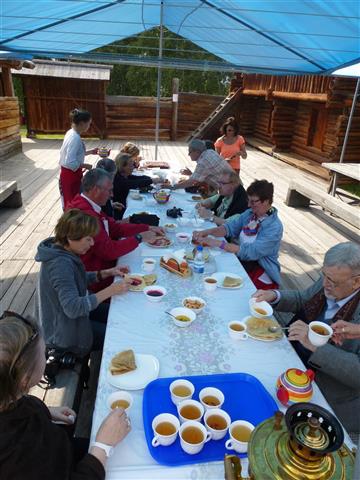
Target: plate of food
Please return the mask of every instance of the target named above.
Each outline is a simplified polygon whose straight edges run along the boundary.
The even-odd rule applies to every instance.
[[[145,242],[146,245],[153,248],[166,248],[172,245],[172,241],[169,238],[165,237],[159,237],[157,238],[151,242]]]
[[[244,282],[242,278],[238,275],[233,273],[225,272],[217,272],[210,276],[218,281],[217,285],[219,288],[230,289],[238,289],[242,287]]]
[[[270,332],[268,327],[279,327],[278,323],[275,319],[271,318],[258,318],[251,316],[246,316],[242,321],[246,323],[247,327],[247,332],[249,336],[254,339],[266,342],[276,341],[283,337],[283,331],[279,330],[275,332]]]
[[[200,313],[205,306],[206,306],[206,302],[202,298],[193,296],[190,296],[183,299],[182,302],[183,307],[187,308],[195,312],[196,313]]]
[[[143,291],[145,287],[150,286],[156,283],[157,279],[157,275],[155,274],[145,274],[136,273],[132,274],[129,274],[125,275],[124,279],[129,285],[129,291],[136,292],[141,292]]]
[[[145,388],[147,384],[158,377],[159,373],[159,361],[155,356],[147,354],[137,354],[132,350],[128,350],[117,353],[113,356],[110,363],[107,374],[107,379],[111,385],[117,388],[127,390],[139,390]]]
[[[197,250],[196,247],[194,248],[186,251],[185,254],[184,258],[189,262],[193,262]],[[210,253],[208,249],[204,248],[203,251],[203,257],[205,262],[208,262],[210,258]]]

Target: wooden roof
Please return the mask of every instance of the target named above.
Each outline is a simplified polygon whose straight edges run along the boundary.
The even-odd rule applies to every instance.
[[[34,60],[35,66],[34,70],[20,70],[22,71],[12,70],[12,73],[16,75],[27,76],[38,76],[63,78],[82,79],[91,80],[110,81],[110,74],[113,67],[110,65],[83,63],[79,63],[53,60]]]

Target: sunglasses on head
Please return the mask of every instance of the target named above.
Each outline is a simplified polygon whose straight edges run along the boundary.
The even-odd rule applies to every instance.
[[[0,318],[0,321],[5,318],[10,317],[14,317],[20,320],[27,326],[31,329],[31,334],[19,353],[13,364],[12,369],[24,353],[29,346],[37,339],[39,335],[39,331],[36,329],[34,325],[21,315],[11,311],[4,311]]]

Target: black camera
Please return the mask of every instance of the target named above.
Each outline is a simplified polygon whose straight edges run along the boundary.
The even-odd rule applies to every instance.
[[[174,207],[172,209],[168,209],[167,212],[166,211],[168,217],[175,218],[182,217],[182,213],[183,209]]]
[[[61,368],[71,369],[75,367],[76,361],[76,356],[72,352],[64,351],[59,351],[53,348],[51,348],[46,350],[46,364],[44,373],[44,377],[50,386],[55,385],[56,381],[56,376]]]

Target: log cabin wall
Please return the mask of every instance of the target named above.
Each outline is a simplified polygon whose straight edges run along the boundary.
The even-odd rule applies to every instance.
[[[33,76],[22,76],[25,103],[27,126],[28,130],[37,133],[63,133],[70,128],[69,112],[75,108],[82,108],[92,113],[92,123],[88,131],[85,136],[96,136],[103,137],[105,130],[105,97],[106,81],[94,80]]]
[[[20,133],[20,122],[19,103],[17,97],[0,97],[0,161],[5,159],[21,151],[22,149]]]
[[[271,134],[271,121],[272,109],[273,107],[272,102],[266,101],[264,97],[259,97],[257,104],[257,107],[253,135],[254,137],[266,142],[272,143]]]

